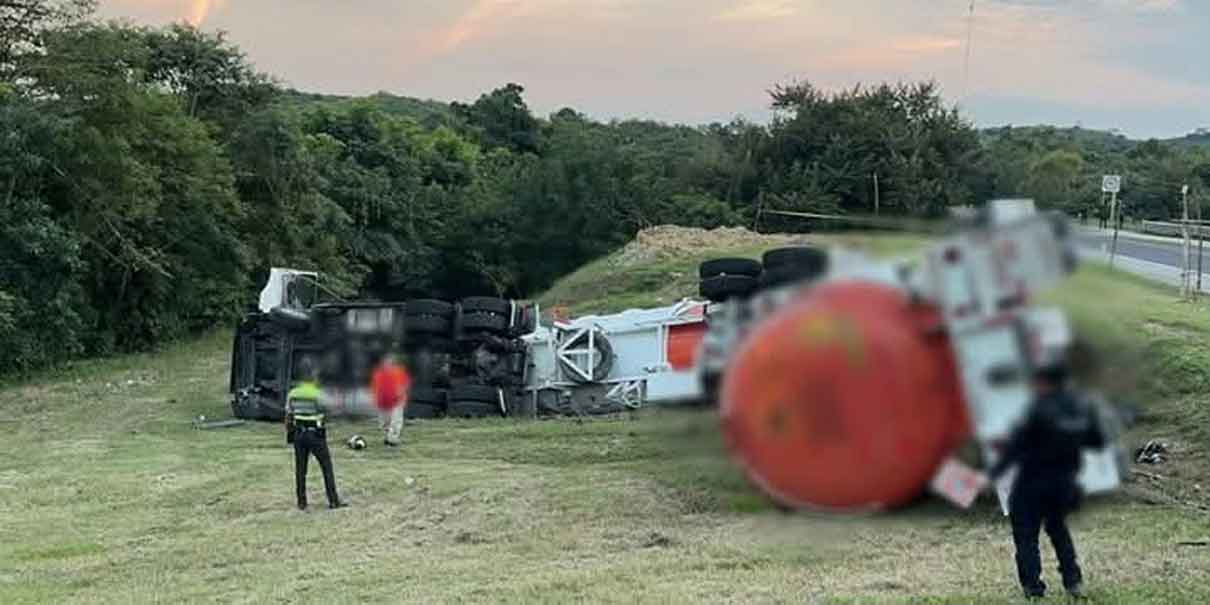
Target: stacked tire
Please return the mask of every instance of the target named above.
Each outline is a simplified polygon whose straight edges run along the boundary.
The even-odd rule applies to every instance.
[[[447,416],[454,418],[472,418],[501,417],[507,415],[507,408],[504,402],[503,393],[498,387],[475,384],[461,384],[453,387],[449,392],[449,401],[447,409]]]
[[[447,391],[423,385],[416,385],[409,390],[408,404],[405,409],[405,417],[409,419],[431,419],[444,417],[447,412]]]
[[[499,335],[507,332],[510,326],[512,305],[509,301],[497,298],[483,297],[473,297],[461,300],[460,309],[460,322],[461,334],[468,339],[480,334],[486,334]]]
[[[721,302],[735,298],[743,299],[755,292],[763,269],[761,263],[751,259],[739,258],[720,258],[703,262],[699,267],[699,294],[711,302]]]
[[[758,288],[764,290],[812,280],[820,277],[828,270],[828,256],[826,251],[814,247],[802,246],[773,249],[765,252],[762,258],[763,271],[759,279]]]
[[[404,329],[408,342],[444,345],[450,339],[453,329],[454,305],[444,301],[428,299],[418,299],[405,302]]]

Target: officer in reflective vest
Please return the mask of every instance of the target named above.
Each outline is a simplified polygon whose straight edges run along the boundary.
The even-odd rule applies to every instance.
[[[333,509],[347,506],[338,498],[330,453],[326,438],[326,415],[317,381],[317,370],[315,362],[309,358],[303,358],[300,362],[302,380],[288,393],[286,407],[287,434],[294,446],[297,505],[300,510],[307,509],[306,479],[309,457],[314,454],[322,470],[329,507]]]

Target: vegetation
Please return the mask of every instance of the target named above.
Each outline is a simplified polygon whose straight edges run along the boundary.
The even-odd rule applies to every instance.
[[[293,508],[292,459],[279,425],[253,424],[224,430],[196,431],[188,423],[194,416],[226,417],[227,332],[160,352],[79,363],[0,390],[6,438],[0,442],[0,509],[0,603],[107,603],[207,601],[510,603],[618,602],[1019,603],[1008,524],[990,498],[966,514],[932,501],[892,517],[848,522],[775,512],[726,461],[712,417],[648,410],[638,416],[530,423],[435,421],[408,426],[403,451],[349,450],[338,445],[351,434],[375,435],[373,422],[337,421],[331,429],[339,486],[353,509],[300,513]],[[1206,464],[1208,398],[1203,383],[1210,315],[1177,300],[1174,292],[1092,266],[1078,274],[1068,288],[1052,293],[1102,345],[1107,376],[1130,382],[1151,416],[1128,437],[1131,446],[1156,437],[1172,442],[1173,459],[1117,496],[1094,502],[1073,521],[1093,603],[1200,603],[1209,600],[1210,550],[1177,543],[1207,539]],[[754,254],[756,242],[732,247],[664,253],[637,260],[623,253],[610,258],[631,268],[615,277],[692,273],[697,255]],[[574,307],[602,300],[587,284],[614,269],[597,262],[563,281],[552,296]],[[919,241],[861,237],[851,241],[885,253],[909,249]],[[634,296],[650,282],[636,277],[603,304]],[[312,502],[321,501],[318,473],[312,469]],[[668,296],[692,294],[692,279]],[[1052,564],[1045,564],[1048,581],[1057,587]]]
[[[1074,212],[1097,207],[1095,174],[1120,169],[1126,176],[1128,214],[1160,218],[1174,212],[1176,184],[1210,174],[1203,149],[1046,129],[999,129],[979,134],[928,83],[860,87],[830,95],[804,83],[775,88],[771,99],[778,116],[767,126],[742,121],[691,128],[644,121],[596,122],[570,108],[539,118],[526,106],[523,87],[510,83],[469,103],[444,104],[381,93],[365,98],[345,98],[290,91],[256,69],[226,38],[181,25],[155,29],[93,20],[92,0],[0,0],[0,254],[0,374],[23,373],[68,359],[142,350],[238,317],[272,265],[322,270],[336,295],[401,299],[414,296],[533,295],[576,267],[614,251],[644,228],[667,223],[703,227],[745,225],[786,232],[812,225],[763,213],[771,209],[919,217],[938,217],[950,207],[994,196],[1030,194],[1046,205]]]

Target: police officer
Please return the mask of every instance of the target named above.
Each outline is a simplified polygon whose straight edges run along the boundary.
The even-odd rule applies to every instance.
[[[338,498],[330,453],[326,438],[326,415],[317,381],[317,368],[314,360],[305,356],[300,362],[302,379],[288,394],[286,408],[287,433],[294,447],[297,505],[300,510],[307,509],[306,478],[309,456],[314,455],[322,470],[329,507],[333,509],[347,506]]]
[[[1088,402],[1072,393],[1068,387],[1068,366],[1060,360],[1039,368],[1034,375],[1035,398],[1025,421],[1014,434],[1001,458],[988,473],[994,481],[1014,465],[1020,465],[1009,499],[1009,509],[1015,546],[1019,580],[1027,598],[1043,598],[1047,585],[1042,581],[1038,531],[1044,527],[1054,548],[1065,589],[1074,597],[1083,597],[1083,579],[1072,537],[1066,523],[1066,516],[1077,507],[1082,495],[1076,480],[1082,464],[1082,450],[1104,448],[1106,440],[1095,410]]]

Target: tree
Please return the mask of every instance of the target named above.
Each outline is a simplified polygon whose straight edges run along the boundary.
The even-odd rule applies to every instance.
[[[1073,215],[1085,210],[1087,198],[1089,179],[1084,178],[1085,168],[1083,159],[1078,152],[1059,150],[1055,150],[1042,155],[1030,165],[1025,187],[1029,195],[1043,207],[1066,211]]]
[[[502,147],[519,153],[539,153],[542,144],[538,120],[531,113],[523,98],[524,87],[511,83],[482,96],[470,106],[455,102],[451,106],[455,114],[467,123],[473,131],[477,133],[484,146],[491,148]]]
[[[42,36],[48,29],[80,21],[93,13],[96,7],[96,0],[0,0],[0,82],[10,82],[15,79],[17,62],[24,57],[36,54],[41,51],[43,44]]]
[[[162,30],[150,30],[143,33],[148,47],[146,77],[180,98],[186,113],[223,126],[230,130],[243,116],[265,106],[277,96],[279,89],[269,77],[259,73],[250,65],[242,51],[227,41],[224,33],[208,34],[188,24],[179,23]]]

